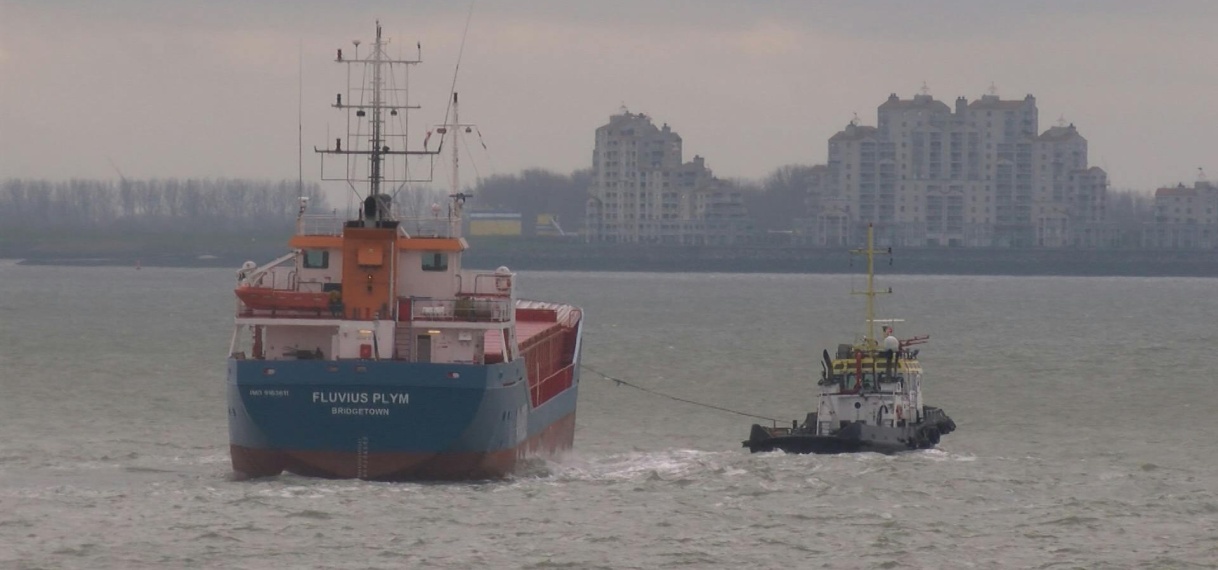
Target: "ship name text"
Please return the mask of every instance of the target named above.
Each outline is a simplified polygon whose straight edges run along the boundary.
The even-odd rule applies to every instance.
[[[371,404],[394,405],[409,405],[409,394],[402,392],[322,392],[314,391],[312,395],[312,402],[320,404]]]

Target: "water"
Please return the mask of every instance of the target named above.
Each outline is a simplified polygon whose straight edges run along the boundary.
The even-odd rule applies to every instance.
[[[223,359],[230,336],[233,272],[209,269],[23,267],[0,261],[0,568],[164,568],[168,567],[487,568],[1149,568],[1218,567],[1218,355],[1216,281],[1199,279],[975,277],[890,277],[897,295],[882,300],[879,316],[904,318],[899,335],[931,334],[923,353],[929,401],[947,410],[960,426],[938,449],[901,455],[795,456],[749,453],[739,446],[753,420],[653,397],[584,373],[574,453],[559,461],[535,465],[509,481],[467,484],[392,484],[283,477],[255,482],[229,481]],[[526,296],[578,303],[587,309],[585,362],[598,370],[678,396],[789,420],[808,412],[820,351],[858,333],[861,298],[846,294],[863,280],[841,275],[766,275],[525,273],[520,280]]]

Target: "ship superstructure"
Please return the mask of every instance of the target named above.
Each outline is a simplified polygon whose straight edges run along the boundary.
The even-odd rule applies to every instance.
[[[234,472],[240,477],[272,476],[285,470],[306,475],[376,479],[461,479],[495,477],[510,474],[521,458],[558,452],[573,445],[582,313],[576,306],[516,299],[516,275],[504,266],[492,271],[463,270],[460,258],[469,245],[460,235],[463,203],[470,197],[455,187],[446,207],[436,205],[411,217],[400,216],[393,197],[412,179],[410,158],[426,165],[413,167],[430,173],[431,159],[443,149],[443,138],[436,151],[406,149],[406,112],[416,108],[406,98],[404,69],[421,61],[390,59],[379,23],[368,56],[338,51],[335,60],[350,67],[348,76],[362,79],[360,85],[336,96],[333,106],[348,113],[348,136],[321,150],[323,180],[327,177],[326,159],[341,160],[343,177],[360,198],[358,214],[344,220],[333,214],[311,215],[303,198],[288,253],[262,266],[248,261],[238,273],[236,317],[228,364],[230,447]]]
[[[874,249],[872,230],[869,226],[866,248],[850,252],[867,258],[867,289],[855,293],[866,296],[865,332],[860,341],[838,345],[834,356],[826,350],[822,352],[822,373],[817,385],[819,389],[817,411],[808,413],[803,423],[795,421],[791,427],[753,425],[748,439],[742,443],[753,452],[779,450],[794,453],[834,453],[864,451],[890,452],[933,447],[939,443],[941,436],[955,430],[955,424],[942,410],[924,404],[922,394],[923,370],[919,358],[920,350],[912,347],[925,343],[929,337],[924,335],[898,340],[893,326],[895,319],[876,320],[874,308],[875,297],[892,290],[876,290],[874,282],[874,257],[892,252]],[[878,324],[885,336],[881,340],[875,333]]]

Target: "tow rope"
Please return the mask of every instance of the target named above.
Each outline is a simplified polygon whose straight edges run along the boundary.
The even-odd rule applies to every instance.
[[[765,416],[750,413],[696,401],[667,394],[606,374],[586,365],[581,364],[581,368],[595,374],[620,386],[627,386],[653,395],[672,400],[706,408],[753,418],[768,420],[777,424],[779,420]]]

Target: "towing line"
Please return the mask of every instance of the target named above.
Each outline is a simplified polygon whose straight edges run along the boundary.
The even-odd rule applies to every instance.
[[[601,372],[589,366],[581,364],[581,368],[595,374],[620,386],[627,386],[653,395],[672,400],[719,411],[735,414],[748,417],[766,420],[776,423],[780,421],[772,418],[714,405],[666,394]]]

